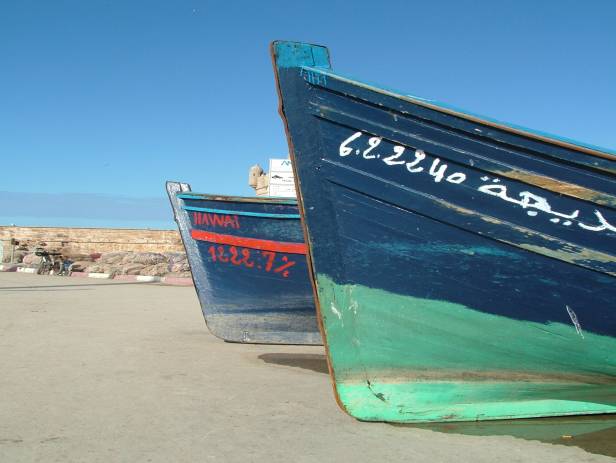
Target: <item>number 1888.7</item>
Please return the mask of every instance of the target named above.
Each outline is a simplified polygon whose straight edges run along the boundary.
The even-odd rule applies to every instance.
[[[286,279],[289,275],[289,268],[295,265],[295,261],[291,261],[287,255],[280,255],[274,251],[256,250],[252,250],[253,252],[258,253],[255,260],[251,259],[251,253],[251,249],[243,248],[239,248],[235,246],[212,245],[207,248],[213,262],[220,263],[228,263],[238,266],[242,266],[253,269],[280,274]]]

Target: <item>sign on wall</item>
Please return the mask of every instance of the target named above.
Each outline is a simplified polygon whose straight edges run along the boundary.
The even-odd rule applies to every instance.
[[[294,197],[296,196],[293,172],[290,159],[269,159],[269,196],[286,197]]]

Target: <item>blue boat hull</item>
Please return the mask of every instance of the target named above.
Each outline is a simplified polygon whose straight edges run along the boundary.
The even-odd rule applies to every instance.
[[[332,73],[326,48],[280,41],[272,46],[281,104],[299,188],[298,195],[308,241],[324,337],[339,404],[352,415],[364,420],[407,421],[445,421],[616,412],[616,157],[611,153],[461,112],[450,107],[381,89]]]
[[[293,200],[227,197],[191,193],[189,185],[167,181],[167,190],[186,251],[204,317],[209,330],[219,338],[233,342],[282,344],[321,344],[321,337],[318,329],[312,291],[307,269],[303,236],[296,204]]]

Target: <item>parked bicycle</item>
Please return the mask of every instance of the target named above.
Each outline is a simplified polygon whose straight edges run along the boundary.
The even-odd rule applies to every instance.
[[[43,275],[61,275],[66,276],[70,275],[73,262],[71,260],[63,258],[61,253],[47,251],[42,248],[37,248],[34,254],[42,258],[36,274]]]

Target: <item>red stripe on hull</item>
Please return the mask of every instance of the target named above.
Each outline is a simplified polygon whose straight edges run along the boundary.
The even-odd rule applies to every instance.
[[[206,241],[220,244],[224,244],[250,248],[284,253],[301,254],[307,254],[307,249],[305,243],[296,243],[275,241],[241,237],[192,229],[191,234],[192,238],[202,241]]]

